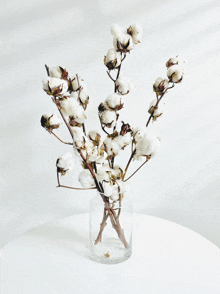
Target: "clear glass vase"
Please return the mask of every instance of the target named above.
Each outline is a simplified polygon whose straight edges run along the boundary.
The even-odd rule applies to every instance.
[[[128,259],[132,253],[132,228],[133,224],[132,205],[131,198],[129,197],[129,193],[120,193],[111,197],[105,197],[104,194],[97,192],[97,194],[90,202],[90,257],[94,260],[101,263],[110,264],[120,263]]]

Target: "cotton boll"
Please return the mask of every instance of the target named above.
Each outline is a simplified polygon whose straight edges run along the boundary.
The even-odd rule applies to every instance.
[[[44,91],[46,91],[48,95],[52,95],[56,96],[61,95],[66,92],[67,92],[68,88],[68,82],[65,80],[53,77],[48,77],[45,79],[43,79],[43,87]]]
[[[101,183],[104,181],[110,181],[109,174],[109,173],[111,170],[111,169],[108,164],[103,164],[97,171],[96,177],[97,177],[98,182],[102,182]]]
[[[168,87],[169,85],[169,81],[166,79],[160,77],[158,78],[157,78],[153,86],[153,90],[158,94],[162,94]]]
[[[122,95],[120,95],[116,93],[113,94],[108,96],[105,101],[104,104],[106,106],[112,110],[120,110],[123,106],[123,100],[121,96]]]
[[[89,139],[93,142],[94,146],[99,146],[101,141],[101,134],[100,136],[99,131],[95,130],[90,130],[92,131],[89,131],[88,135]]]
[[[112,195],[113,187],[110,183],[110,182],[103,181],[102,185],[104,190],[104,194],[106,197],[110,197]]]
[[[139,157],[144,156],[154,156],[156,149],[157,148],[159,144],[159,139],[154,136],[152,136],[146,133],[145,132],[141,139],[137,140],[136,145],[136,152],[134,156],[134,159],[139,159]]]
[[[112,194],[110,197],[111,200],[115,202],[116,201],[117,201],[121,198],[122,201],[123,197],[123,193],[127,191],[127,187],[126,183],[125,183],[121,180],[117,180],[115,184],[113,185]]]
[[[118,136],[114,138],[114,143],[115,143],[122,149],[123,146],[124,148],[124,141],[123,136],[119,135]]]
[[[82,106],[80,106],[76,98],[72,97],[66,99],[64,99],[59,102],[61,109],[62,113],[66,116],[72,117],[72,119],[76,121],[78,123],[82,123],[85,121],[86,117],[83,109]]]
[[[87,152],[87,161],[90,162],[102,163],[104,160],[104,151],[102,149],[94,147],[90,148]],[[93,147],[93,144],[92,145]]]
[[[74,142],[76,146],[76,147],[81,148],[83,148],[85,144],[86,139],[85,138],[82,128],[74,127],[73,129],[72,127],[72,131],[74,136]]]
[[[117,52],[123,52],[125,53],[131,51],[133,49],[134,45],[133,41],[131,36],[125,33],[122,33],[117,36],[113,38],[113,43],[114,47]]]
[[[59,128],[59,127],[62,122],[60,118],[60,117],[55,114],[46,114],[41,117],[41,126],[49,130],[51,130]]]
[[[131,137],[130,133],[125,134],[124,136],[120,135],[119,137],[120,137],[122,141],[121,144],[124,144],[122,145],[122,149],[123,149],[131,143]]]
[[[131,137],[130,133],[126,133],[128,134],[123,135],[125,136],[119,135],[118,136],[114,138],[114,142],[117,143],[120,148],[123,149],[128,145],[131,143]]]
[[[108,50],[106,56],[104,58],[104,63],[107,67],[110,70],[118,68],[121,63],[121,54],[114,49],[114,48]]]
[[[80,87],[84,88],[85,86],[86,88],[86,84],[83,79],[82,79],[79,75],[77,79],[77,76],[76,76],[72,78],[71,81],[72,86],[72,90],[75,91],[79,90]]]
[[[132,37],[132,41],[133,39],[134,44],[136,44],[140,43],[142,36],[142,31],[143,31],[141,26],[137,24],[134,24],[128,28],[127,33],[131,35]]]
[[[81,104],[85,105],[86,104],[87,106],[89,98],[87,87],[86,89],[86,87],[81,89],[79,97]]]
[[[88,137],[93,141],[95,141],[99,139],[100,141],[101,136],[99,132],[100,131],[95,130],[91,130],[90,132],[89,130]]]
[[[106,110],[102,112],[100,116],[101,121],[106,127],[111,128],[115,125],[116,119],[116,115],[115,111]]]
[[[117,180],[121,179],[123,174],[123,170],[121,166],[117,165],[116,164],[113,168],[112,173],[115,177]]]
[[[58,158],[56,164],[58,172],[62,174],[63,175],[65,175],[66,172],[73,169],[73,162],[74,164],[73,160],[72,155],[70,152],[65,153],[63,156],[62,156]]]
[[[142,139],[145,133],[145,130],[142,130],[141,128],[135,127],[137,128],[133,128],[132,131],[132,135],[134,139],[134,142],[136,142]]]
[[[128,94],[133,88],[133,85],[131,81],[127,78],[118,78],[116,81],[116,87],[119,93],[123,95],[124,95]]]
[[[177,64],[181,67],[183,67],[183,66],[185,62],[185,60],[179,55],[175,56],[177,57],[171,58],[167,61],[166,66],[168,68],[174,65],[178,65]]]
[[[117,142],[116,141],[111,139],[112,138],[106,138],[103,143],[104,143],[106,151],[109,157],[110,156],[115,156],[119,154],[117,153],[119,153],[121,149]]]
[[[89,170],[87,169],[85,169],[79,174],[78,179],[81,184],[83,188],[90,188],[95,186],[95,183],[93,178]]]
[[[123,182],[122,180],[118,180],[117,183],[120,189],[120,193],[124,193],[128,191],[128,187],[127,183]]]
[[[110,199],[114,202],[118,201],[119,199],[119,194],[117,188],[119,187],[116,185],[114,185],[114,188],[110,197]]]
[[[117,24],[112,24],[111,27],[111,32],[112,36],[117,37],[121,34],[123,33],[123,28],[121,27]]]
[[[172,65],[174,66],[170,66],[167,71],[167,75],[170,81],[174,83],[178,83],[181,82],[181,81],[183,77],[183,72],[181,68],[177,65]]]
[[[67,79],[68,75],[67,71],[66,71],[65,67],[55,66],[57,67],[50,67],[49,70],[49,76],[52,77],[58,78],[61,79],[61,78],[63,79]]]

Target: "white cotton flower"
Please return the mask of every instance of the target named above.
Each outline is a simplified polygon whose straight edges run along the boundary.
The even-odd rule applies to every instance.
[[[82,79],[79,75],[77,79],[77,76],[74,76],[71,80],[72,87],[73,91],[75,91],[79,90],[79,87],[83,88],[86,87],[87,87],[87,86],[83,79]]]
[[[84,123],[86,116],[83,108],[79,104],[79,103],[76,98],[72,97],[66,99],[64,99],[59,102],[61,109],[62,113],[66,116],[72,117],[72,119],[78,123]]]
[[[115,184],[113,187],[112,193],[110,197],[110,199],[114,202],[119,200],[119,197],[118,186]]]
[[[120,189],[120,193],[123,193],[128,191],[128,187],[127,183],[123,182],[125,181],[119,180],[118,179],[117,183]]]
[[[73,129],[72,127],[72,131],[74,136],[74,142],[76,145],[76,147],[80,148],[84,147],[86,140],[86,139],[83,132],[82,128],[74,127]]]
[[[112,195],[110,197],[111,200],[114,201],[118,201],[119,199],[119,194],[120,192],[119,191],[120,187],[118,185],[118,180],[117,183],[116,183],[111,187],[113,188],[112,191]]]
[[[174,83],[178,83],[181,82],[181,81],[183,77],[183,72],[180,66],[176,65],[173,65],[169,67],[167,71],[167,75],[170,81]]]
[[[116,86],[119,93],[123,95],[127,94],[133,89],[133,85],[131,81],[127,78],[118,78],[116,81]]]
[[[167,89],[169,85],[169,81],[166,79],[159,77],[159,79],[158,77],[153,85],[153,89],[156,93],[161,94]]]
[[[106,197],[110,197],[112,195],[113,187],[110,183],[110,182],[103,181],[102,185],[104,190],[104,194]]]
[[[132,37],[132,41],[133,39],[134,44],[136,44],[140,43],[142,36],[142,31],[143,31],[141,26],[137,24],[134,24],[132,25],[128,28],[127,33],[131,35]]]
[[[59,172],[63,175],[68,171],[73,169],[73,167],[74,163],[72,155],[70,152],[68,152],[66,153],[57,159],[56,165],[58,169],[58,173]]]
[[[94,146],[91,140],[89,140],[86,136],[85,139],[85,145],[84,143],[85,149],[86,149],[88,154],[90,153],[88,152],[92,152]]]
[[[104,103],[104,106],[111,109],[112,110],[120,110],[123,106],[123,101],[122,96],[116,93],[109,95],[106,99]]]
[[[48,77],[44,79],[43,80],[43,89],[48,93],[46,94],[53,95],[62,95],[63,93],[67,92],[68,88],[68,82],[65,80],[53,77]]]
[[[116,122],[116,115],[115,111],[107,110],[106,110],[101,113],[100,118],[101,122],[107,127],[110,128],[114,126]]]
[[[119,154],[117,153],[119,153],[121,149],[117,142],[118,141],[112,140],[113,139],[107,137],[104,141],[103,144],[104,142],[106,152],[108,155],[109,156],[115,156]]]
[[[122,180],[117,180],[115,184],[111,187],[113,187],[112,191],[112,195],[110,197],[112,201],[118,201],[120,197],[120,194],[122,198],[123,196],[122,194],[128,190],[127,186],[126,182],[125,184]]]
[[[81,184],[83,188],[90,188],[95,186],[95,183],[93,178],[89,170],[87,169],[85,169],[79,174],[78,179]]]
[[[94,146],[100,146],[101,144],[101,136],[99,132],[100,131],[95,130],[91,130],[90,132],[89,130],[88,137],[92,142]]]
[[[72,98],[76,100],[77,102],[78,100],[78,92],[71,92],[73,93],[69,94],[69,98]],[[79,104],[79,103],[78,102],[78,104]]]
[[[121,178],[123,174],[123,170],[122,167],[118,165],[114,165],[113,169],[111,171],[114,176],[118,179],[122,179]]]
[[[117,24],[112,24],[110,30],[111,28],[111,33],[113,37],[117,37],[123,33],[124,33],[124,29],[120,26]]]
[[[44,114],[41,118],[41,125],[49,130],[60,128],[59,127],[62,122],[61,119],[58,115],[54,114]]]
[[[123,149],[128,145],[131,143],[131,136],[129,131],[128,133],[126,133],[123,137],[122,135],[118,135],[118,136],[114,138],[114,141],[118,144],[121,149]]]
[[[109,174],[109,173],[111,170],[111,169],[108,164],[103,164],[97,171],[96,178],[97,176],[97,181],[102,183],[104,181],[110,181]]]
[[[62,76],[65,69],[65,67],[56,66],[54,67],[50,67],[49,70],[49,76],[52,77],[59,78],[59,80]]]
[[[145,130],[142,129],[138,127],[134,128],[132,130],[132,135],[135,141],[136,143],[137,141],[142,139],[145,133]]]
[[[97,141],[99,139],[100,141],[101,136],[98,130],[91,130],[90,132],[89,130],[88,137],[93,141]]]
[[[136,152],[134,156],[134,159],[138,159],[143,156],[154,156],[156,149],[157,148],[159,144],[159,140],[155,136],[151,136],[151,135],[145,132],[144,134],[137,139],[136,144]]]
[[[121,54],[118,52],[113,48],[108,50],[106,56],[104,58],[104,63],[108,68],[110,70],[118,68],[121,63]]]
[[[87,140],[84,145],[84,149],[86,150],[87,162],[91,162],[102,163],[105,161],[104,154],[104,150],[102,148],[98,148],[96,145],[94,148],[94,145],[92,141],[91,140]]]
[[[119,52],[125,52],[125,53],[130,51],[134,48],[134,44],[132,38],[129,34],[125,33],[120,33],[120,34],[113,38],[113,45],[116,51]]]
[[[162,103],[160,102],[158,106],[155,107],[156,103],[157,103],[157,99],[153,99],[150,104],[149,107],[148,113],[149,112],[151,115],[153,112],[153,118],[155,119],[163,114],[164,110],[164,103]]]
[[[168,68],[174,65],[178,65],[177,64],[181,67],[184,67],[185,61],[180,55],[175,56],[177,57],[171,58],[167,61],[166,66]]]
[[[84,106],[84,104],[88,104],[89,97],[87,87],[83,87],[80,92],[79,97],[80,101]]]

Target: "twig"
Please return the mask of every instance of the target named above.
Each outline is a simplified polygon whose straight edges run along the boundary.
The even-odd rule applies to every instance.
[[[85,124],[83,123],[82,125],[83,131],[86,137],[86,135]]]
[[[129,180],[136,172],[140,170],[141,166],[142,168],[143,166],[146,162],[148,162],[149,159],[145,159],[147,160],[134,172],[133,172],[131,176],[130,176],[125,180],[123,181],[125,182]]]
[[[72,145],[74,144],[72,143],[65,142],[58,137],[53,131],[50,131],[48,130],[49,133],[54,135],[58,140],[65,144]]]
[[[161,94],[160,98],[158,98],[158,94],[156,98],[157,98],[157,104],[156,102],[155,107],[158,106],[159,102],[160,102],[164,95],[167,91],[168,90],[174,87],[175,86],[174,82],[173,85],[169,87]],[[154,110],[150,115],[148,120],[146,124],[146,126],[147,128],[149,124],[152,117],[153,117],[154,113]]]
[[[56,105],[60,114],[68,129],[73,140],[74,140],[74,135],[71,129],[70,125],[66,120],[60,108],[59,107],[58,103],[57,102],[56,97],[53,97],[53,101]]]
[[[112,225],[112,226],[116,231],[120,240],[121,240],[127,250],[129,248],[129,244],[127,242],[125,238],[123,229],[121,228],[119,220],[116,216],[116,215],[115,211],[111,208],[109,209],[110,213],[110,217]]]
[[[104,208],[103,218],[101,223],[100,226],[100,230],[94,244],[96,245],[99,241],[100,243],[102,238],[102,233],[104,229],[107,224],[106,221],[109,216],[110,215],[106,213],[106,208]]]
[[[60,186],[60,183],[58,169],[57,171],[57,176],[58,186]]]
[[[121,63],[118,68],[118,72],[116,77],[115,84],[114,92],[116,93],[117,91],[116,82],[119,77],[121,68]]]
[[[76,76],[77,79],[79,92],[78,93],[78,100],[80,100],[81,86],[79,82],[79,78],[77,73]]]
[[[108,70],[107,73],[110,78],[114,83],[116,80],[114,80],[110,74],[110,72]]]
[[[132,153],[130,157],[126,167],[125,170],[124,174],[122,178],[123,181],[124,179],[126,174],[129,166],[134,155],[135,155],[136,151],[136,148]]]
[[[47,70],[47,75],[50,76],[49,73],[49,68],[45,63],[46,72]]]
[[[66,188],[70,189],[79,190],[85,190],[98,189],[96,187],[84,188],[79,188],[67,186],[58,184],[57,188],[58,187]]]
[[[103,131],[108,135],[110,134],[105,130],[105,128],[103,126],[103,125],[101,121],[100,117],[99,115],[100,124]]]

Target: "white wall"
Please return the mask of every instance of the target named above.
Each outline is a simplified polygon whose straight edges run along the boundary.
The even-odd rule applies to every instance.
[[[126,27],[135,22],[140,23],[144,30],[143,42],[132,51],[122,69],[122,74],[131,78],[136,86],[134,91],[128,96],[124,113],[132,125],[145,125],[147,116],[147,108],[154,95],[152,91],[152,85],[157,77],[166,75],[165,62],[171,57],[180,54],[188,61],[188,73],[181,84],[177,85],[166,97],[166,111],[162,117],[150,127],[161,139],[162,145],[157,157],[151,161],[131,180],[131,190],[134,194],[134,207],[135,211],[161,217],[178,223],[192,229],[211,240],[215,244],[220,245],[220,230],[219,165],[220,161],[219,148],[220,139],[219,116],[220,105],[219,94],[220,59],[219,54],[219,1],[202,0],[170,1],[75,1],[36,0],[29,2],[18,0],[6,1],[0,13],[3,21],[2,46],[1,119],[1,167],[0,182],[1,186],[0,205],[0,247],[31,228],[57,217],[62,217],[87,211],[90,195],[81,191],[62,190],[56,188],[55,162],[58,157],[70,149],[57,141],[41,127],[39,121],[42,114],[55,111],[55,107],[41,88],[42,77],[47,76],[43,65],[65,65],[72,74],[78,73],[84,77],[90,90],[90,102],[87,113],[88,117],[88,128],[98,127],[97,106],[107,95],[112,93],[112,84],[107,76],[103,61],[104,53],[113,46],[109,27],[114,22]],[[77,185],[77,171],[70,180]],[[64,132],[63,137],[68,139],[68,133]]]

